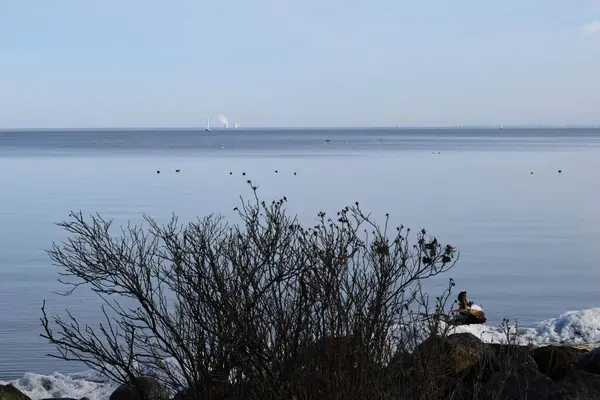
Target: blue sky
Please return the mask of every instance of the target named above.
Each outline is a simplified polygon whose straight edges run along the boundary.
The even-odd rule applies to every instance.
[[[419,0],[301,0],[222,0],[209,2],[200,0],[0,0],[0,128],[82,127],[203,126],[208,115],[214,123],[221,113],[244,126],[345,126],[500,124],[600,124],[600,21],[600,1],[588,0]]]

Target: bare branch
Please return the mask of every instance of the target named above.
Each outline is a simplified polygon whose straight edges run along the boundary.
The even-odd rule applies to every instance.
[[[381,227],[356,203],[341,210],[332,218],[321,212],[315,225],[307,228],[285,213],[286,197],[269,203],[259,200],[256,187],[249,181],[254,196],[235,209],[241,224],[229,225],[217,214],[183,225],[175,216],[163,226],[144,214],[145,227],[129,225],[114,235],[111,222],[97,215],[86,219],[81,212],[71,213],[69,221],[58,223],[71,237],[47,250],[51,260],[61,268],[60,281],[67,287],[66,296],[83,287],[93,290],[103,302],[104,323],[95,329],[81,325],[67,310],[65,318],[47,316],[44,303],[42,310],[43,337],[56,346],[57,358],[82,362],[109,379],[124,383],[144,374],[152,374],[174,392],[184,390],[191,399],[244,392],[250,398],[304,398],[309,387],[315,395],[345,396],[342,381],[357,380],[365,385],[351,389],[366,398],[380,393],[382,387],[369,383],[399,349],[410,347],[402,327],[420,321],[431,321],[426,294],[422,292],[420,281],[450,271],[458,258],[452,246],[444,246],[424,231],[417,233],[415,245],[409,244],[410,229],[389,229],[389,214]],[[436,300],[435,311],[442,314],[452,286]],[[335,357],[328,348],[336,348]]]

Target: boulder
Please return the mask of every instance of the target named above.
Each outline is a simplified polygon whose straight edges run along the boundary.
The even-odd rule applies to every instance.
[[[493,374],[485,383],[481,389],[480,398],[485,399],[519,400],[523,399],[534,400],[546,400],[550,393],[550,389],[554,382],[549,378],[537,371],[527,366],[521,366],[516,368],[514,372],[504,371],[499,371]]]
[[[507,376],[518,370],[521,371],[527,370],[534,374],[539,374],[539,370],[535,361],[529,354],[529,346],[497,344],[488,344],[495,356],[486,358],[472,369],[469,375],[465,376],[465,380],[472,384],[472,391],[479,393],[484,383],[491,379],[494,374],[501,372]]]
[[[189,390],[187,389],[179,391],[178,391],[172,399],[173,400],[191,400],[193,397]]]
[[[422,376],[414,375],[413,371],[413,379],[405,381],[397,387],[398,392],[392,398],[401,400],[408,399],[447,400],[447,399],[458,400],[469,400],[473,399],[473,395],[468,384],[466,384],[460,379],[444,375],[432,376],[428,375]]]
[[[310,385],[315,386],[329,384],[336,379],[358,379],[357,374],[364,377],[364,373],[370,375],[382,372],[383,366],[377,365],[369,358],[364,346],[360,344],[357,339],[349,337],[334,337],[330,336],[306,344],[298,353],[296,357],[292,357],[279,368],[279,372],[286,376],[297,385]],[[388,368],[387,372],[392,371]]]
[[[450,335],[446,337],[438,336],[432,336],[428,338],[419,345],[415,352],[415,364],[423,365],[434,370],[436,374],[441,374],[453,376],[464,376],[470,372],[476,366],[494,358],[494,353],[492,349],[471,333],[460,333]]]
[[[211,382],[207,380],[203,383],[202,383],[195,389],[200,391],[195,393],[192,389],[186,389],[178,391],[172,399],[173,400],[193,400],[194,398],[209,399],[225,399],[230,400],[238,398],[235,396],[237,392],[244,392],[245,387],[242,385],[233,386],[222,382]]]
[[[530,347],[526,346],[509,344],[490,344],[490,347],[494,350],[495,356],[493,366],[493,372],[496,372],[506,370],[514,370],[519,367],[525,367],[537,372],[539,369],[537,364],[533,357],[530,354]]]
[[[29,400],[31,399],[20,391],[20,390],[9,384],[10,385],[0,385],[0,400]]]
[[[40,400],[79,400],[88,399],[86,398],[79,399],[63,397],[60,397],[56,398],[45,398]]]
[[[412,366],[414,361],[414,357],[412,354],[405,351],[398,351],[392,358],[387,367],[389,369],[395,371],[408,371]]]
[[[40,382],[42,386],[45,390],[50,392],[51,391],[53,390],[53,381],[48,378],[44,377],[42,379],[41,377],[41,382]]]
[[[361,345],[349,337],[330,337],[323,338],[311,343],[302,350],[294,362],[297,366],[322,368],[333,364],[337,366],[352,369],[357,365],[364,356]]]
[[[575,370],[577,361],[586,351],[567,346],[563,346],[549,345],[550,346],[539,347],[532,350],[531,355],[542,373],[555,381],[558,381]]]
[[[600,375],[600,347],[599,347],[581,355],[578,359],[575,364],[575,368],[589,373],[596,374]]]
[[[596,400],[600,398],[600,375],[592,374],[582,371],[574,371],[568,375],[561,381],[554,385],[550,394],[549,400]]]
[[[168,400],[169,398],[167,391],[164,388],[155,378],[149,377],[139,377],[130,381],[129,383],[120,385],[110,396],[108,400]]]
[[[90,400],[88,398],[76,399],[74,398],[61,397],[57,398],[45,398],[40,400],[81,400],[86,399]]]

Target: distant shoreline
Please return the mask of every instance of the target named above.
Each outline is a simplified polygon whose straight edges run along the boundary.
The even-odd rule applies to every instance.
[[[211,131],[306,131],[318,130],[320,131],[345,130],[423,130],[488,130],[492,131],[509,130],[559,130],[563,129],[576,130],[600,130],[600,125],[581,126],[533,125],[505,125],[501,127],[499,126],[400,126],[396,127],[390,126],[338,127],[271,127],[241,127],[235,128],[211,127]],[[204,127],[199,126],[195,127],[155,127],[149,126],[147,127],[80,127],[58,128],[0,128],[0,133],[7,132],[103,132],[116,131],[125,132],[130,131],[134,132],[145,131],[204,131]]]

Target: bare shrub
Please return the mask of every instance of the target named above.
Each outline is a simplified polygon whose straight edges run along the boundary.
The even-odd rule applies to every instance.
[[[435,238],[420,230],[413,245],[409,243],[410,229],[388,227],[389,215],[380,226],[355,203],[330,217],[321,212],[315,225],[307,228],[285,211],[286,197],[269,203],[260,201],[254,185],[252,201],[243,201],[236,210],[241,222],[233,225],[212,214],[189,224],[180,224],[175,216],[165,226],[144,215],[148,228],[129,225],[114,236],[110,222],[97,215],[87,219],[80,213],[71,213],[69,221],[57,224],[69,233],[70,239],[54,245],[47,253],[60,270],[60,281],[69,287],[66,296],[81,286],[91,289],[102,299],[105,322],[96,327],[80,324],[74,315],[49,317],[42,306],[43,337],[56,346],[56,358],[83,362],[90,368],[115,381],[128,383],[137,376],[152,374],[170,390],[190,399],[225,398],[307,399],[312,398],[388,398],[398,391],[396,379],[386,368],[395,354],[411,347],[410,327],[429,325],[436,333],[453,283],[442,297],[436,298],[436,315],[429,312],[428,296],[421,290],[421,281],[448,271],[457,261],[453,247],[443,245]]]

